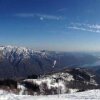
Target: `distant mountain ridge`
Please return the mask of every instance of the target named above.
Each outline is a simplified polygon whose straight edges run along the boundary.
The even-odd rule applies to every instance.
[[[45,51],[46,50],[38,51],[34,51],[33,49],[29,49],[24,47],[10,46],[0,46],[0,78],[21,78],[26,77],[33,74],[38,74],[36,75],[44,74],[50,72],[54,70],[62,69],[68,67],[80,66],[88,63],[92,63],[98,60],[98,58],[92,55],[87,54],[83,53],[77,53],[65,52],[61,52]]]

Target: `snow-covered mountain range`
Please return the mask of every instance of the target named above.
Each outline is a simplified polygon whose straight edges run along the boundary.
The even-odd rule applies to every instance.
[[[98,58],[92,55],[87,54],[83,53],[79,53],[63,52],[57,52],[41,50],[42,51],[36,51],[32,49],[24,48],[26,47],[9,46],[0,46],[0,78],[21,78],[29,76],[29,75],[38,74],[38,75],[47,73],[53,71],[54,71],[68,67],[79,66],[86,64],[92,63],[98,60]]]

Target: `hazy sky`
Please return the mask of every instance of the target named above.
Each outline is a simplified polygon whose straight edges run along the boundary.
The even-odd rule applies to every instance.
[[[0,45],[12,45],[25,46],[30,47],[36,49],[57,50],[66,51],[99,51],[100,49],[100,0],[0,0]]]

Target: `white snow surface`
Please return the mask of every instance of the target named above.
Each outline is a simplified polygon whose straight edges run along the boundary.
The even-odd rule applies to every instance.
[[[83,92],[80,92],[69,94],[53,95],[45,96],[40,95],[42,96],[37,96],[23,95],[17,95],[10,93],[8,93],[4,91],[0,90],[0,100],[100,100],[100,90],[91,90]]]

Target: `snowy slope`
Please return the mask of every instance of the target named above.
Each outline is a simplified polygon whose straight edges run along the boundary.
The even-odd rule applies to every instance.
[[[16,95],[4,92],[0,91],[0,100],[100,100],[100,90],[91,90],[89,91],[81,92],[69,94],[64,94],[57,96],[59,95],[54,95],[50,96],[52,95],[46,96],[32,96],[26,95],[24,96],[20,95]]]
[[[57,94],[70,93],[79,91],[83,91],[91,89],[95,89],[99,88],[99,84],[96,81],[92,74],[90,74],[87,70],[83,69],[85,70],[78,68],[74,68],[76,69],[66,69],[66,70],[54,73],[52,73],[38,77],[37,79],[26,79],[19,83],[20,85],[25,87],[26,89],[25,88],[24,91],[22,93],[22,94],[26,94],[25,91],[27,90],[27,94],[28,94],[33,95],[39,94],[46,95]],[[28,91],[28,89],[31,89],[33,92]],[[23,90],[23,87],[22,89],[21,87],[20,90]],[[72,90],[74,91],[71,91]]]

